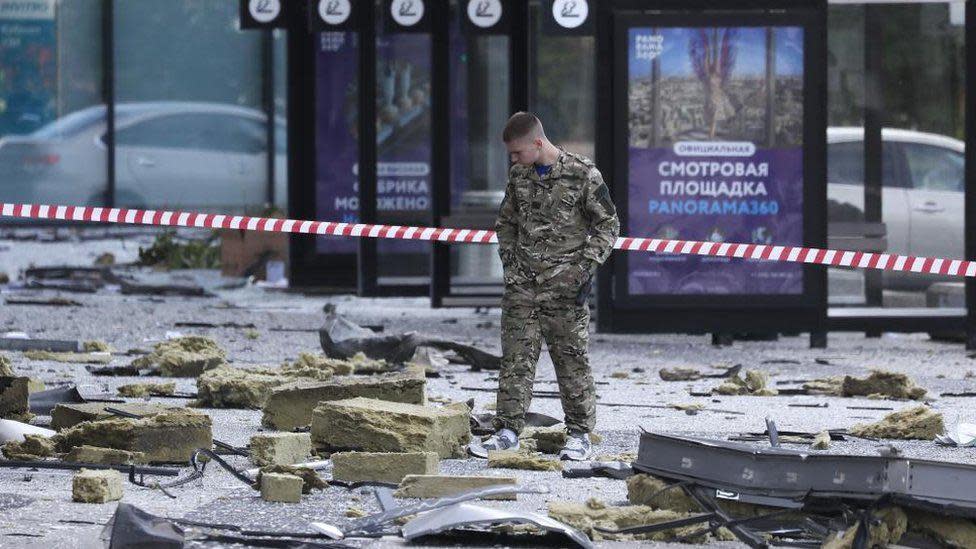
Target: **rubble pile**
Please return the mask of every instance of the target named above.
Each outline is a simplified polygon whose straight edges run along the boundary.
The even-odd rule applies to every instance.
[[[261,490],[263,477],[266,475],[285,475],[294,476],[302,480],[301,489],[301,494],[310,494],[312,490],[321,490],[328,487],[328,483],[322,479],[314,470],[308,467],[287,465],[270,465],[261,468],[258,473],[253,486],[254,489]]]
[[[347,483],[364,482],[374,482],[392,484],[398,484],[409,475],[438,475],[440,457],[433,452],[378,453],[362,452],[340,452],[330,455],[333,465],[333,479]]]
[[[874,370],[865,378],[857,378],[850,376],[845,376],[842,384],[841,393],[844,397],[867,396],[876,396],[885,398],[918,400],[923,399],[927,391],[923,388],[916,386],[913,380],[905,374]]]
[[[627,500],[634,505],[641,505],[660,510],[668,510],[679,512],[691,513],[700,511],[700,506],[683,491],[680,486],[675,486],[651,475],[645,474],[636,474],[627,479]]]
[[[309,426],[312,422],[313,412],[318,405],[328,401],[345,400],[358,397],[424,406],[427,402],[426,395],[426,382],[424,378],[407,374],[382,374],[365,377],[346,377],[320,381],[299,380],[280,385],[272,390],[263,407],[262,424],[273,429],[288,431]]]

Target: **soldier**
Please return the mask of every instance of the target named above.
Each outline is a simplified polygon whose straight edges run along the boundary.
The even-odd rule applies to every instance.
[[[544,337],[555,368],[568,435],[566,447],[560,452],[560,459],[587,460],[592,452],[588,435],[595,426],[595,389],[588,358],[589,296],[593,274],[610,254],[619,232],[619,221],[607,187],[592,160],[563,150],[550,143],[537,116],[521,111],[510,118],[502,135],[513,164],[496,225],[505,286],[502,304],[501,330],[503,361],[497,398],[496,434],[484,442],[476,441],[470,447],[471,453],[484,458],[489,450],[518,450],[518,439],[531,398],[536,366]]]

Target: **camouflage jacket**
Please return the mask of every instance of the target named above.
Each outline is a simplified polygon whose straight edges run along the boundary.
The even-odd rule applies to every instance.
[[[499,253],[504,266],[506,284],[532,279],[541,284],[567,271],[575,270],[583,283],[608,258],[619,233],[619,222],[615,208],[601,174],[592,161],[580,155],[562,151],[549,173],[540,177],[533,166],[513,164],[495,228],[499,243]]]

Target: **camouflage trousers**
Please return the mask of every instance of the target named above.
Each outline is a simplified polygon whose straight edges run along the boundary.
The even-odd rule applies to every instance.
[[[525,425],[524,417],[530,405],[536,368],[544,338],[554,365],[567,427],[570,431],[591,432],[595,425],[595,386],[588,360],[588,331],[590,314],[587,304],[576,305],[577,288],[541,287],[531,283],[526,285],[507,285],[502,300],[501,330],[503,359],[499,380],[495,429],[507,428],[519,433]]]

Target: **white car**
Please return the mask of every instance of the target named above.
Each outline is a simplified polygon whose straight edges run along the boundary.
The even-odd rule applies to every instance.
[[[233,105],[187,102],[149,102],[116,105],[116,205],[133,207],[202,209],[234,212],[265,203],[268,195],[266,117],[262,111]],[[0,201],[18,203],[84,205],[105,204],[107,183],[106,108],[101,105],[77,111],[56,120],[28,135],[3,137],[0,141]],[[285,123],[276,121],[276,174],[286,174]],[[278,176],[278,187],[283,185],[284,177]]]
[[[964,142],[945,136],[915,131],[885,128],[882,133],[883,155],[882,221],[886,224],[888,253],[956,259],[964,258],[964,185],[965,179]],[[863,221],[864,199],[863,128],[837,127],[828,129],[828,221]],[[885,272],[885,288],[913,290],[925,289],[940,277]]]

